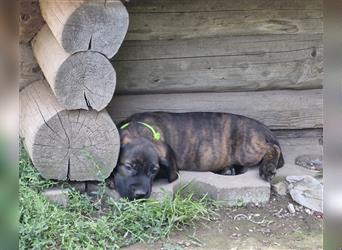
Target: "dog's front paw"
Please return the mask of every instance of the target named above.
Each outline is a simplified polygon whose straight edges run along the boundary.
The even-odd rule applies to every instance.
[[[265,179],[266,181],[270,182],[275,175],[276,173],[276,167],[275,165],[270,163],[270,164],[260,166],[259,170],[259,174],[261,178]]]

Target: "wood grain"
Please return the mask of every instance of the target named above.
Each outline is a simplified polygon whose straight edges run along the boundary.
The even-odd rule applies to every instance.
[[[315,0],[311,1],[285,1],[277,0],[273,1],[269,0],[245,1],[225,1],[221,0],[207,1],[202,0],[198,1],[178,1],[163,0],[161,1],[133,1],[127,5],[130,16],[130,25],[126,40],[157,40],[182,39],[231,35],[281,34],[321,34],[323,30],[322,13],[322,1]]]
[[[112,62],[118,74],[117,93],[122,94],[153,93],[167,93],[241,91],[288,89],[305,89],[322,88],[323,70],[323,45],[321,34],[309,35],[302,35],[233,36],[164,41],[125,41],[120,51]]]
[[[91,180],[101,180],[109,176],[116,165],[119,151],[119,137],[117,129],[108,114],[105,110],[100,112],[76,110],[74,111],[67,111],[59,104],[46,81],[39,81],[31,84],[20,92],[20,134],[23,138],[24,144],[31,158],[34,165],[39,171],[44,178],[60,180],[74,180],[78,181]]]
[[[281,91],[238,92],[216,93],[166,94],[142,95],[131,95],[115,96],[107,109],[109,113],[115,122],[121,121],[135,113],[156,111],[175,112],[228,112],[247,116],[258,120],[264,123],[272,129],[291,129],[322,128],[322,112],[323,102],[321,90],[307,90],[297,91],[283,90]]]
[[[23,0],[19,1],[19,41],[23,43],[25,43],[29,42],[40,29],[43,25],[44,21],[41,15],[39,5],[39,0]]]
[[[32,45],[35,56],[41,68],[57,99],[67,110],[80,109],[87,109],[92,108],[99,111],[105,108],[112,98],[115,89],[116,81],[116,74],[114,69],[107,58],[98,52],[90,51],[86,51],[70,54],[63,49],[56,40],[48,26],[46,24],[39,32],[36,37],[32,40]]]
[[[88,50],[99,52],[110,58],[115,55],[125,36],[128,28],[128,14],[124,5],[118,0],[114,1],[98,0],[75,0],[71,1],[49,0],[40,0],[42,14],[59,44],[69,53],[73,53]]]
[[[19,87],[20,91],[22,89],[31,83],[39,80],[43,79],[43,74],[35,58],[34,58],[32,49],[30,44],[28,43],[21,43],[23,44],[19,44]]]

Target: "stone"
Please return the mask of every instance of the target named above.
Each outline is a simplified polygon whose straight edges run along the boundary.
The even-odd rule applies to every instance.
[[[46,197],[50,202],[57,204],[61,206],[66,207],[68,204],[69,198],[68,200],[68,195],[70,191],[69,189],[51,188],[42,192],[42,195]]]
[[[111,188],[106,185],[104,191],[102,184],[99,182],[87,182],[86,189],[87,193],[91,195],[101,195],[101,193],[110,197],[115,201],[120,199],[120,195],[119,194],[116,190]]]
[[[87,183],[86,181],[86,192],[89,194],[98,194],[98,193],[100,189],[100,187],[99,182],[92,181],[88,181]]]
[[[277,194],[281,196],[285,196],[286,195],[288,190],[287,189],[287,184],[282,181],[275,183],[271,185],[272,190],[276,192]]]
[[[316,154],[305,154],[297,157],[296,156],[295,163],[296,165],[300,166],[313,170],[322,170],[323,166],[322,165],[323,158],[322,160],[322,155]]]
[[[86,183],[83,181],[80,182],[76,181],[71,181],[70,183],[69,181],[69,185],[75,189],[77,191],[82,193],[86,192]]]
[[[169,196],[173,197],[176,191],[176,188],[179,184],[179,179],[171,183],[170,183],[165,179],[157,179],[153,184],[151,193],[150,197],[151,199],[160,200],[164,199],[164,197]]]
[[[110,197],[115,201],[120,199],[120,195],[116,190],[106,187],[106,189],[105,194]]]
[[[289,203],[288,206],[288,211],[292,214],[294,214],[296,211],[293,204],[291,203]]]
[[[170,184],[166,179],[158,179],[153,184],[150,198],[161,201],[164,197],[171,196],[173,197],[178,190],[182,189],[182,192],[193,192],[200,195],[208,195],[209,197],[223,202],[229,206],[243,205],[249,203],[259,204],[267,202],[270,197],[270,184],[259,177],[258,169],[249,169],[246,173],[239,175],[231,176],[215,174],[211,172],[180,171],[178,179]],[[87,193],[95,193],[99,191],[98,184],[93,182],[87,182]],[[118,199],[121,196],[113,189],[106,188],[106,194],[110,196],[114,199]]]
[[[179,183],[177,187],[188,185],[195,193],[206,194],[211,198],[216,200],[223,201],[226,205],[231,206],[242,205],[250,203],[264,203],[270,200],[270,183],[260,178],[258,169],[254,169],[250,169],[244,174],[232,176],[220,175],[209,172],[204,172],[182,171],[180,173]]]
[[[287,182],[289,182],[288,186],[289,192],[293,200],[305,207],[318,212],[323,212],[323,185],[317,180],[313,177],[308,175],[302,176],[287,176],[286,178]]]
[[[303,210],[308,214],[311,215],[313,214],[313,211],[307,208]]]

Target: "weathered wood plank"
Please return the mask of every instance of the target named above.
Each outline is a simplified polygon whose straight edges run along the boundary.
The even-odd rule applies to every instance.
[[[224,10],[237,11],[260,10],[311,10],[309,9],[318,10],[322,10],[323,0],[285,0],[287,1],[279,0],[242,0],[238,1],[228,0],[188,0],[129,0],[127,4],[126,4],[130,13],[155,13],[160,12],[164,13],[181,12],[192,12],[197,11],[208,12],[212,12]]]
[[[79,110],[69,111],[65,110],[57,101],[54,95],[46,81],[37,81],[28,86],[20,92],[20,134],[23,138],[24,144],[30,156],[35,167],[37,168],[44,178],[62,180],[75,180],[79,181],[90,180],[102,180],[110,175],[115,166],[118,158],[120,143],[118,132],[113,122],[105,110],[100,112]]]
[[[273,130],[273,132],[277,138],[281,139],[296,138],[317,138],[318,142],[319,141],[322,139],[323,133],[323,129],[321,128],[315,128],[311,129],[291,129]]]
[[[127,4],[128,11],[130,15],[130,24],[126,40],[154,40],[185,39],[201,37],[207,37],[233,35],[278,34],[320,34],[323,32],[322,11],[322,1],[282,1],[278,0],[274,1],[267,0],[249,1],[222,1],[218,0],[212,1],[175,1],[165,0],[160,2],[154,1],[137,1]]]
[[[285,90],[281,91],[238,92],[216,93],[169,94],[139,95],[115,96],[107,109],[114,121],[118,122],[126,118],[135,113],[155,111],[178,112],[229,112],[244,115],[259,120],[267,125],[272,129],[291,129],[318,128],[322,128],[322,110],[323,102],[321,90],[312,90],[294,91]]]
[[[117,56],[112,61],[118,74],[117,93],[123,94],[148,93],[170,93],[218,91],[243,91],[285,89],[309,89],[322,87],[323,71],[323,61],[322,34],[315,35],[278,35],[256,36],[234,36],[165,41],[125,41]]]

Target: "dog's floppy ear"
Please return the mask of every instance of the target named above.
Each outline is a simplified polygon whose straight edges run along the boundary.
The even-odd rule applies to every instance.
[[[169,183],[175,181],[178,177],[178,171],[176,157],[174,152],[170,146],[168,144],[164,143],[158,143],[156,146],[158,153],[159,159],[159,163],[160,167],[164,169],[167,175]]]

